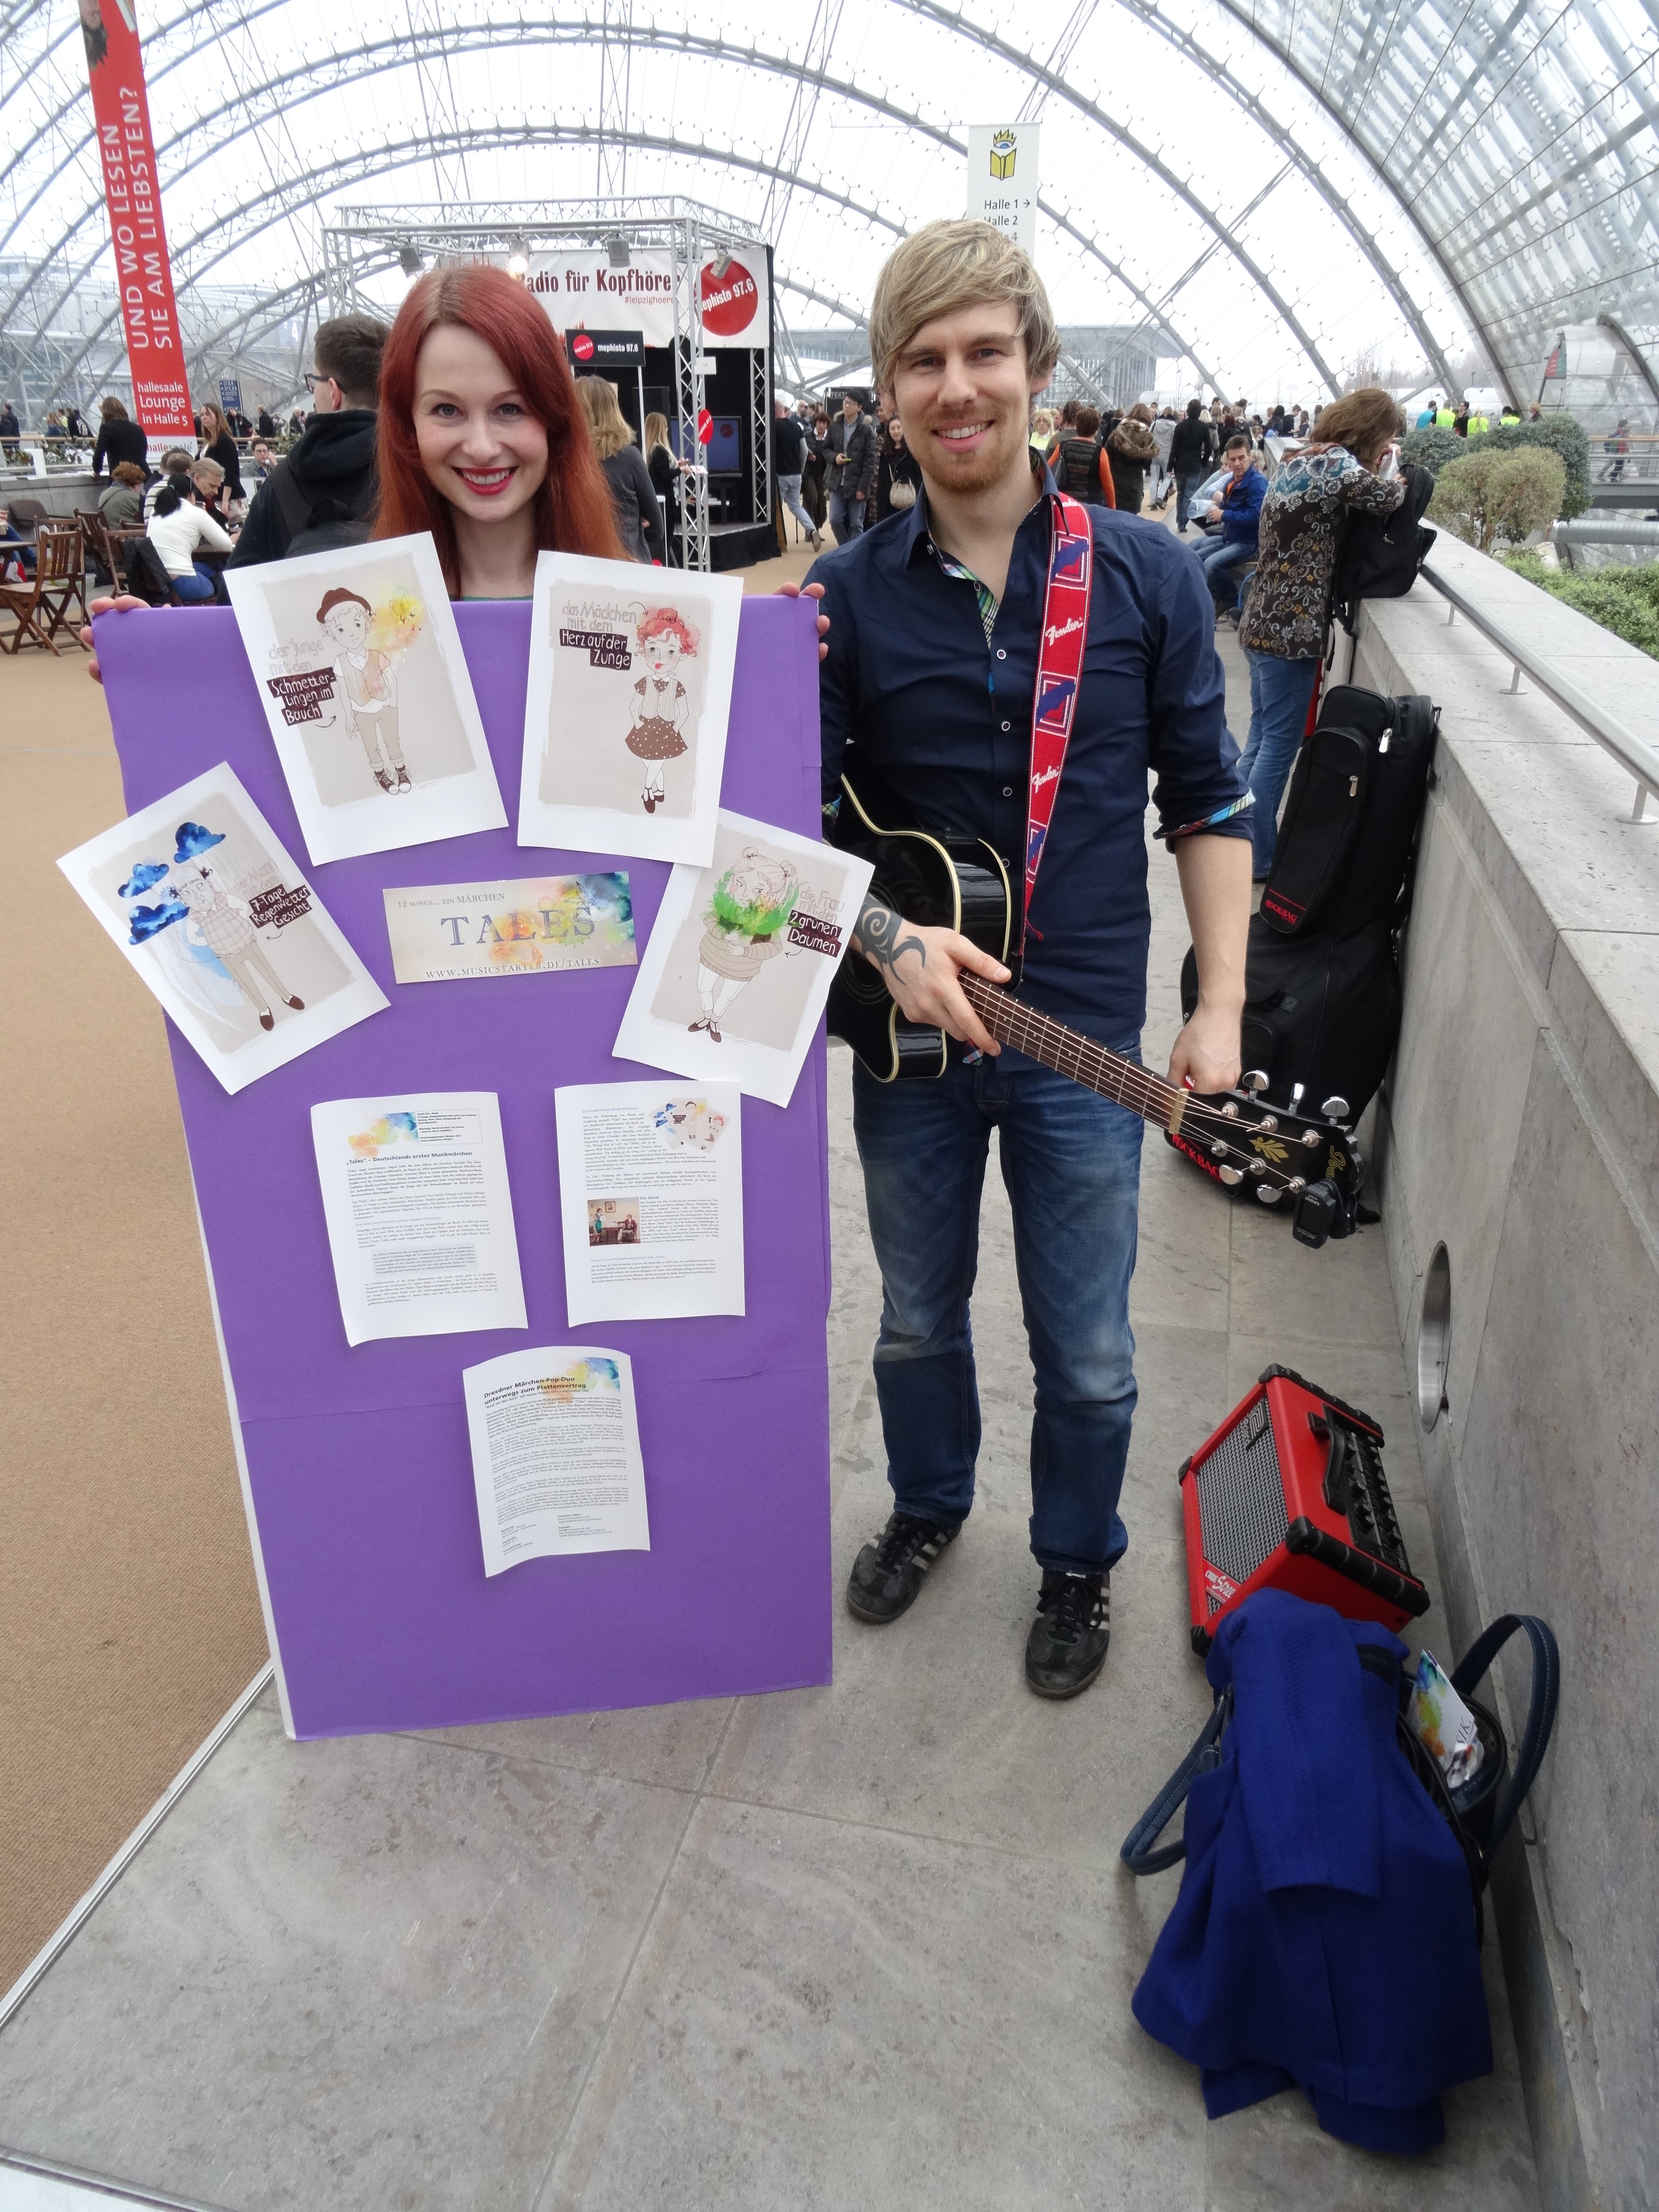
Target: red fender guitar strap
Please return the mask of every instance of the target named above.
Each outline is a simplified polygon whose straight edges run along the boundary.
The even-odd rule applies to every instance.
[[[1062,493],[1051,495],[1051,545],[1033,710],[1021,945],[1030,930],[1030,905],[1050,823],[1073,726],[1086,641],[1092,577],[1092,532],[1088,507]]]

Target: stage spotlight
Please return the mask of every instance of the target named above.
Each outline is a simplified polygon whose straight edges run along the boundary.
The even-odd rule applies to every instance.
[[[630,254],[628,241],[624,236],[619,233],[610,235],[605,240],[605,247],[610,265],[614,269],[622,269],[630,266]]]
[[[522,281],[527,274],[530,248],[527,240],[520,235],[512,241],[507,264],[508,273],[516,280]]]
[[[731,253],[721,252],[712,262],[712,272],[716,281],[723,281],[732,265],[732,257]]]
[[[407,245],[399,249],[398,258],[400,268],[406,276],[413,278],[420,275],[424,266],[423,257],[418,250]]]

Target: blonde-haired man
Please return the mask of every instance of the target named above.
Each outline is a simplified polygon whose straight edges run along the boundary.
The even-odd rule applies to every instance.
[[[842,774],[879,780],[885,805],[919,826],[986,839],[1003,858],[1018,903],[1029,839],[1044,821],[1042,784],[1056,794],[1030,905],[1021,996],[1116,1049],[1135,1051],[1144,1012],[1149,918],[1143,823],[1148,776],[1177,865],[1198,958],[1200,1000],[1172,1051],[1170,1078],[1215,1091],[1237,1080],[1250,870],[1247,819],[1206,591],[1190,555],[1158,525],[1090,506],[1092,582],[1082,659],[1060,780],[1034,766],[1034,704],[1054,539],[1054,481],[1028,442],[1031,402],[1048,383],[1060,346],[1046,292],[1028,256],[989,225],[943,221],[902,243],[880,273],[871,318],[872,363],[923,474],[924,497],[815,565],[830,625],[821,690],[826,811],[838,805]],[[1024,1667],[1038,1695],[1070,1698],[1097,1679],[1109,1639],[1109,1571],[1128,1540],[1117,1511],[1136,1394],[1127,1302],[1136,1242],[1140,1122],[1122,1109],[994,1042],[957,981],[963,969],[1002,983],[1010,972],[948,928],[921,925],[870,899],[859,917],[856,940],[908,1019],[941,1027],[963,1047],[939,1080],[883,1083],[854,1068],[855,1124],[884,1297],[875,1372],[896,1511],[853,1566],[847,1601],[860,1619],[882,1624],[904,1611],[970,1510],[980,1427],[969,1316],[988,1133],[998,1128],[1036,1382],[1030,1532],[1042,1579]]]

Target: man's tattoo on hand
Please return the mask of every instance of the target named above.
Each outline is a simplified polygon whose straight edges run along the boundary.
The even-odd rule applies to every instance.
[[[917,951],[920,964],[926,965],[927,953],[923,940],[913,932],[902,935],[906,927],[902,917],[871,895],[866,895],[854,928],[862,951],[883,971],[891,970],[900,957],[909,950]]]

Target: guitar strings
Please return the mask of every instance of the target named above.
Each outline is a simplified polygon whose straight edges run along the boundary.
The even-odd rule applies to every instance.
[[[969,1001],[992,1026],[1007,1031],[1001,1040],[1019,1050],[1043,1045],[1047,1052],[1033,1050],[1031,1054],[1146,1119],[1167,1122],[1179,1101],[1183,1103],[1182,1127],[1198,1135],[1205,1132],[1261,1175],[1279,1184],[1307,1179],[1243,1149],[1239,1139],[1247,1137],[1251,1126],[1206,1104],[1132,1060],[1085,1036],[968,972],[958,978]]]

